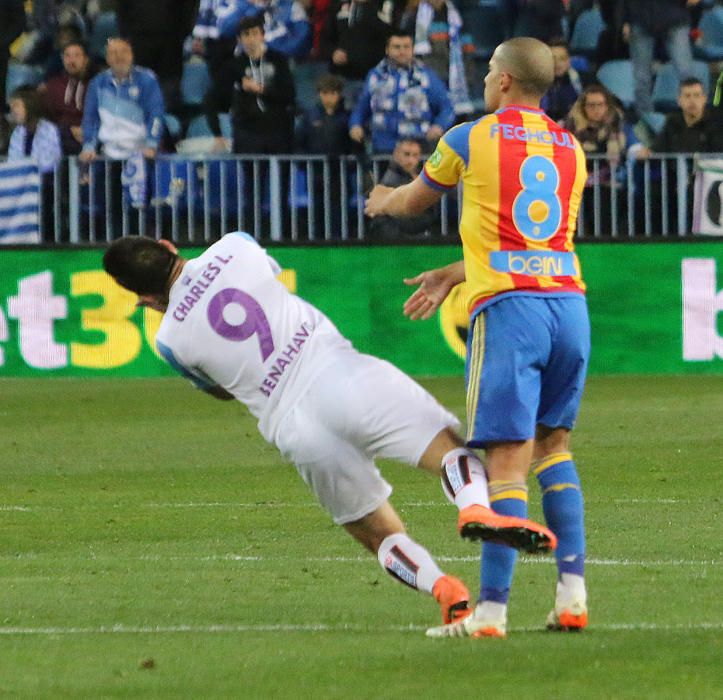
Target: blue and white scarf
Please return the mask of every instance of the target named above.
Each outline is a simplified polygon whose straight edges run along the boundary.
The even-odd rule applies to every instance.
[[[137,208],[144,208],[146,205],[146,167],[145,160],[141,152],[136,152],[124,162],[121,174],[121,181],[123,188],[132,207]]]
[[[200,0],[199,8],[196,23],[192,33],[194,37],[201,39],[219,39],[219,23],[227,17],[236,11],[236,0]]]
[[[368,81],[373,127],[384,130],[395,130],[398,136],[422,139],[431,125],[433,116],[428,94],[430,83],[428,72],[418,60],[408,69],[398,67],[387,59],[383,59],[373,70]]]
[[[448,85],[451,99],[457,114],[466,114],[473,112],[473,106],[470,99],[464,68],[461,35],[462,20],[458,11],[451,1],[446,0],[449,39],[449,66]],[[428,37],[435,10],[427,0],[422,0],[418,6],[416,18],[414,53],[418,56],[427,56],[433,51]]]

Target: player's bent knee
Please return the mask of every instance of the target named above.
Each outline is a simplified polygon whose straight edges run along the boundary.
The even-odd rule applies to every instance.
[[[537,425],[534,454],[534,460],[543,459],[548,456],[557,453],[570,451],[570,430],[566,428],[551,428],[541,425]]]
[[[430,443],[420,458],[418,466],[437,475],[441,475],[441,467],[442,461],[446,454],[451,451],[465,446],[464,440],[451,428],[448,427],[441,430]]]

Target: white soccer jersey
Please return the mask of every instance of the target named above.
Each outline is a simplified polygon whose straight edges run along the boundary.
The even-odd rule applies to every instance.
[[[259,431],[271,442],[278,422],[295,403],[310,383],[327,365],[337,350],[351,348],[350,344],[323,313],[287,290],[276,277],[281,268],[248,234],[237,232],[228,234],[195,259],[188,261],[170,290],[169,305],[159,329],[156,341],[160,353],[171,365],[202,389],[218,384],[247,406],[258,421]]]

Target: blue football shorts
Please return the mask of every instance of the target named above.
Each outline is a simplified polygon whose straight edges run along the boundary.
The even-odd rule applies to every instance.
[[[536,426],[573,428],[583,391],[590,350],[590,329],[585,296],[574,294],[552,296],[511,294],[496,301],[482,309],[473,320],[467,343],[467,441],[471,447],[484,447],[488,442],[507,441],[524,441],[534,437]]]

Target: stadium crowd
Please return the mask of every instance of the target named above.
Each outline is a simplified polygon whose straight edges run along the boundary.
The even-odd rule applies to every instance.
[[[555,61],[556,81],[541,103],[547,114],[577,135],[587,153],[607,156],[607,165],[591,169],[589,186],[617,187],[625,160],[663,152],[723,152],[723,118],[719,107],[723,72],[723,3],[719,0],[373,0],[53,0],[0,0],[0,78],[6,91],[5,117],[0,120],[0,152],[12,159],[42,153],[41,170],[52,169],[62,156],[78,155],[86,163],[103,154],[110,160],[153,158],[157,152],[258,154],[391,155],[400,143],[418,142],[423,153],[430,153],[440,136],[452,125],[484,114],[482,77],[495,45],[512,36],[533,36],[551,45]]]

